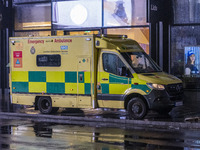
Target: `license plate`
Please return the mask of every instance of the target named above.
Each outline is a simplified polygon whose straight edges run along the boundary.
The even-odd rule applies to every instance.
[[[183,104],[183,102],[181,101],[177,102],[175,102],[175,106],[182,106]]]

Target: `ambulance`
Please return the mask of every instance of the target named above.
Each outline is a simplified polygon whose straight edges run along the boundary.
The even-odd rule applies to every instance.
[[[124,36],[116,35],[81,35],[77,36],[59,36],[37,37],[11,37],[9,42],[10,52],[10,87],[11,101],[13,104],[28,105],[34,106],[36,110],[40,110],[41,113],[46,114],[57,112],[59,107],[68,108],[104,108],[125,109],[131,119],[141,119],[145,117],[149,110],[168,113],[172,108],[183,104],[183,88],[182,81],[174,76],[163,72],[160,68],[144,51],[137,42]]]

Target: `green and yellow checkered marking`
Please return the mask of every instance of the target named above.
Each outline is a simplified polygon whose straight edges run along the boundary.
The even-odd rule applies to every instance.
[[[86,94],[90,95],[91,93],[91,77],[90,72],[66,72],[58,71],[60,72],[48,71],[14,71],[11,73],[12,85],[12,92],[15,93],[38,93],[59,94]],[[82,77],[80,79],[79,75],[80,76]]]
[[[60,71],[56,72],[52,71],[13,71],[11,75],[12,81],[12,92],[15,93],[37,93],[58,94],[83,94],[91,95],[91,72],[77,72],[73,71],[69,72]],[[109,80],[102,81],[101,85],[102,89],[102,94],[122,94],[129,88],[135,89],[139,89],[143,91],[148,94],[151,90],[147,85],[141,85],[143,84],[136,85],[132,84],[132,78],[122,77],[107,73],[103,73],[100,75],[104,78],[106,78]]]
[[[122,77],[115,75],[104,72],[102,73],[101,74],[101,78],[105,78],[110,80],[108,80],[102,81],[101,84],[102,90],[102,94],[124,94],[126,90],[130,88],[133,89],[139,89],[143,91],[147,94],[152,90],[147,86],[148,85],[142,84],[134,85],[132,82],[132,78]]]

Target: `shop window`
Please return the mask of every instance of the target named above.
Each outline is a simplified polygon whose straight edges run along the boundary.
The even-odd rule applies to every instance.
[[[75,31],[71,32],[68,34],[73,35],[86,35],[95,34],[99,34],[99,31]]]
[[[149,53],[149,28],[147,27],[145,28],[120,28],[108,29],[107,32],[108,34],[112,34],[127,35],[129,39],[130,38],[136,40],[145,51],[148,55]]]
[[[104,27],[121,26],[128,26],[141,25],[145,25],[149,24],[146,22],[146,0],[129,0],[125,1],[117,0],[104,0]]]
[[[41,4],[25,4],[15,5],[15,30],[30,30],[47,29],[51,29],[51,4],[49,3],[43,3],[45,4],[39,3]]]
[[[37,31],[33,32],[29,31],[31,32],[15,32],[15,37],[25,37],[38,36],[50,36],[51,35],[51,31]]]
[[[198,0],[173,0],[174,22],[176,24],[193,23],[200,23],[200,1]]]
[[[146,14],[146,0],[129,0],[125,1],[119,0],[85,0],[67,1],[62,0],[58,1],[52,2],[52,28],[56,30],[65,30],[87,28],[92,29],[90,28],[99,29],[102,27],[115,27],[142,25],[147,25],[149,24],[145,21],[147,20]],[[102,1],[103,3],[103,10],[102,7]]]
[[[177,27],[179,26],[173,26],[171,32],[171,73],[182,79],[184,82],[185,88],[200,88],[200,73],[199,75],[200,67],[200,27],[198,26],[183,26]]]

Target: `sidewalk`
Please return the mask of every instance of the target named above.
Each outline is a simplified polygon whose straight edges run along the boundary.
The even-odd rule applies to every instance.
[[[193,103],[187,103],[184,105],[179,107],[175,107],[170,113],[171,117],[175,119],[179,118],[181,120],[184,122],[187,121],[196,122],[200,122],[200,102],[196,102],[195,104]]]
[[[142,120],[130,120],[125,110],[105,109],[68,109],[60,108],[58,113],[51,115],[44,115],[37,111],[32,107],[19,107],[16,112],[11,113],[7,112],[0,112],[0,119],[26,119],[35,121],[50,122],[58,123],[75,124],[79,124],[103,126],[108,127],[108,126],[115,127],[132,127],[134,124],[134,127],[143,126],[148,127],[165,128],[176,129],[185,128],[189,128],[200,129],[200,101],[195,103],[187,103],[183,106],[173,108],[169,115],[161,115],[153,111],[149,111],[146,117]]]
[[[90,117],[84,116],[86,117],[70,116],[64,116],[52,115],[34,114],[18,113],[14,113],[0,112],[0,119],[19,120],[30,120],[36,122],[45,122],[59,124],[81,125],[93,126],[100,127],[108,127],[136,129],[141,128],[148,128],[167,129],[173,130],[188,129],[200,129],[200,123],[192,122],[182,122],[162,121],[153,121],[145,119],[143,120],[133,120],[123,119],[103,118]]]
[[[185,105],[173,108],[169,115],[163,115],[156,113],[158,112],[150,111],[148,112],[147,116],[145,116],[144,120],[155,121],[177,122],[183,122],[187,121],[196,122],[200,122],[200,112],[199,106],[200,108],[200,102],[196,103],[186,103]],[[105,109],[101,108],[97,109],[78,109],[70,108],[64,109],[66,108],[60,108],[58,112],[59,113],[53,114],[56,116],[71,116],[80,117],[97,118],[101,118],[120,119],[129,119],[128,115],[126,111],[122,109],[118,110],[114,109]],[[31,114],[40,114],[39,110],[34,110],[34,108],[33,107],[29,107],[23,106],[19,108],[14,112],[20,113]]]

